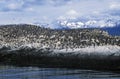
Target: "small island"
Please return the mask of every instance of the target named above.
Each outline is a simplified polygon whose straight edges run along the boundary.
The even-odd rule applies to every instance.
[[[24,24],[13,24],[11,25],[1,25],[0,28],[0,63],[3,64],[8,64],[22,66],[30,66],[49,67],[53,67],[76,68],[96,69],[107,70],[119,70],[120,68],[120,37],[118,36],[113,36],[109,35],[106,31],[96,28],[92,28],[72,29],[56,29],[44,28],[36,25]]]

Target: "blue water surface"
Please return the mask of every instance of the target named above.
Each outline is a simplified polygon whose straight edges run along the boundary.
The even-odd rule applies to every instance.
[[[47,68],[31,67],[22,67],[6,66],[0,66],[0,79],[120,79],[120,75],[119,73],[107,72],[100,71],[90,70],[73,69],[57,68]]]

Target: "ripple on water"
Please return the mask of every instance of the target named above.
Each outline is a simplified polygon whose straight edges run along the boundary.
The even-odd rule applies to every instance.
[[[96,71],[92,70],[88,70],[74,69],[57,68],[46,68],[30,67],[21,67],[5,66],[0,66],[0,79],[120,79],[120,74],[116,73],[108,72]]]

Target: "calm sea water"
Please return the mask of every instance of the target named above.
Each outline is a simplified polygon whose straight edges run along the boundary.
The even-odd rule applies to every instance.
[[[89,70],[73,69],[56,68],[46,68],[30,67],[21,67],[5,66],[0,66],[0,79],[120,79],[120,75],[119,73],[105,72],[99,71]]]

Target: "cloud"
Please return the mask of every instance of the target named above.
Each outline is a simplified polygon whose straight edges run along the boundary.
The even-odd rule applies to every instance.
[[[28,7],[23,10],[28,11],[29,11],[33,12],[35,9],[31,7]]]
[[[72,19],[77,19],[75,18],[79,17],[79,13],[75,10],[73,9],[71,9],[67,11],[64,15],[61,15],[56,19],[59,20]]]
[[[112,3],[111,2],[110,9],[120,9],[120,3],[116,2]]]
[[[66,4],[70,1],[72,0],[0,0],[0,11],[6,12],[11,11],[33,11],[33,8],[31,7],[38,6],[36,7],[45,6],[54,6],[52,7],[56,6],[54,7],[59,6],[61,6]]]
[[[14,10],[20,8],[21,6],[17,4],[13,3],[9,4],[7,7],[10,9]]]
[[[37,5],[42,6],[46,5],[55,6],[61,6],[66,4],[72,0],[26,0],[23,2],[27,3],[26,6]]]
[[[109,11],[108,9],[107,13],[113,16],[120,16],[120,2],[112,2],[109,7]]]
[[[112,16],[120,16],[120,10],[109,10],[108,13]]]
[[[19,17],[23,18],[19,21],[27,22],[31,19],[31,21],[29,22],[35,21],[32,18],[34,18],[38,21],[36,22],[44,21],[40,19],[43,18],[45,19],[46,20],[51,20],[51,22],[52,22],[57,19],[64,19],[69,18],[73,19],[78,18],[82,16],[85,16],[81,19],[89,18],[94,20],[94,18],[97,19],[104,19],[110,17],[115,18],[119,16],[120,16],[120,0],[0,0],[0,17],[3,16],[0,20],[5,17],[6,19],[8,19],[8,17],[12,17],[11,18],[15,17],[15,18]],[[45,18],[47,18],[42,16],[47,16],[48,19],[46,19]],[[9,16],[7,17],[6,18],[5,16]],[[24,21],[23,20],[24,18]]]
[[[0,8],[1,6],[0,11],[4,12],[13,11],[21,11],[23,7],[24,2],[21,0],[3,0],[5,1],[1,0],[0,3]]]
[[[78,14],[78,12],[72,9],[70,10],[66,13],[66,14],[70,16],[77,16]]]

